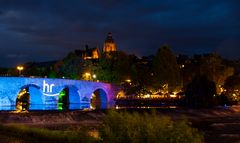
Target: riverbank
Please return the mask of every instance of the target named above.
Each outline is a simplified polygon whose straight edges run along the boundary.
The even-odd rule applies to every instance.
[[[184,116],[191,122],[193,127],[195,127],[204,132],[205,139],[206,143],[215,142],[219,142],[230,143],[240,141],[240,107],[238,106],[224,108],[220,107],[212,109],[174,109],[168,108],[160,109],[156,109],[157,115],[162,116],[170,116],[174,120],[178,120]],[[105,116],[107,111],[44,111],[31,111],[28,113],[15,113],[4,111],[0,111],[0,123],[5,126],[18,125],[22,125],[30,127],[44,128],[50,130],[74,131],[78,131],[84,129],[88,129],[92,134],[96,134],[98,129],[101,124],[103,119]],[[137,112],[142,113],[147,112],[151,112],[151,109],[144,108],[146,109],[122,109],[117,111],[121,112],[123,111],[132,112]]]

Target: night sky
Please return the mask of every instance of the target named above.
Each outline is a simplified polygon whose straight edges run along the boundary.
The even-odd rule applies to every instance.
[[[155,54],[160,45],[167,43],[176,54],[185,54],[189,55],[206,53],[211,52],[216,52],[224,57],[231,58],[240,58],[240,0],[0,0],[0,67],[9,67],[29,61],[35,61],[35,62],[61,59],[71,51],[78,49],[83,49],[86,43],[91,47],[98,45],[101,49],[108,32],[112,32],[118,49],[139,56]]]

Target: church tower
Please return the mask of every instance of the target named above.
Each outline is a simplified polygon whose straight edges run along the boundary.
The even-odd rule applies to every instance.
[[[112,33],[108,33],[108,35],[104,43],[103,51],[104,53],[107,52],[114,52],[118,49],[116,49],[116,44],[113,39],[112,37]]]

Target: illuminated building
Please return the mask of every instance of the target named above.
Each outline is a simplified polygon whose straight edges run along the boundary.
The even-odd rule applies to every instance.
[[[75,54],[85,60],[98,60],[100,58],[101,54],[101,52],[100,52],[98,47],[93,48],[89,48],[88,45],[86,45],[85,50],[75,50]],[[112,33],[108,33],[108,35],[106,39],[105,40],[103,49],[103,53],[115,52],[117,50],[116,45],[116,44],[113,39],[112,37]]]
[[[113,39],[112,37],[112,33],[108,33],[107,39],[106,37],[104,44],[103,51],[104,52],[113,52],[117,51],[116,44]]]
[[[98,60],[100,57],[100,52],[98,47],[94,48],[89,48],[87,44],[86,47],[86,49],[84,50],[75,50],[75,54],[78,56],[79,56],[85,60]]]

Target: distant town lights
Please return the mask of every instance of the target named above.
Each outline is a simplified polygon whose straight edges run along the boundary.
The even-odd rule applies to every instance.
[[[171,99],[172,98],[176,98],[178,96],[174,94],[170,94]]]

